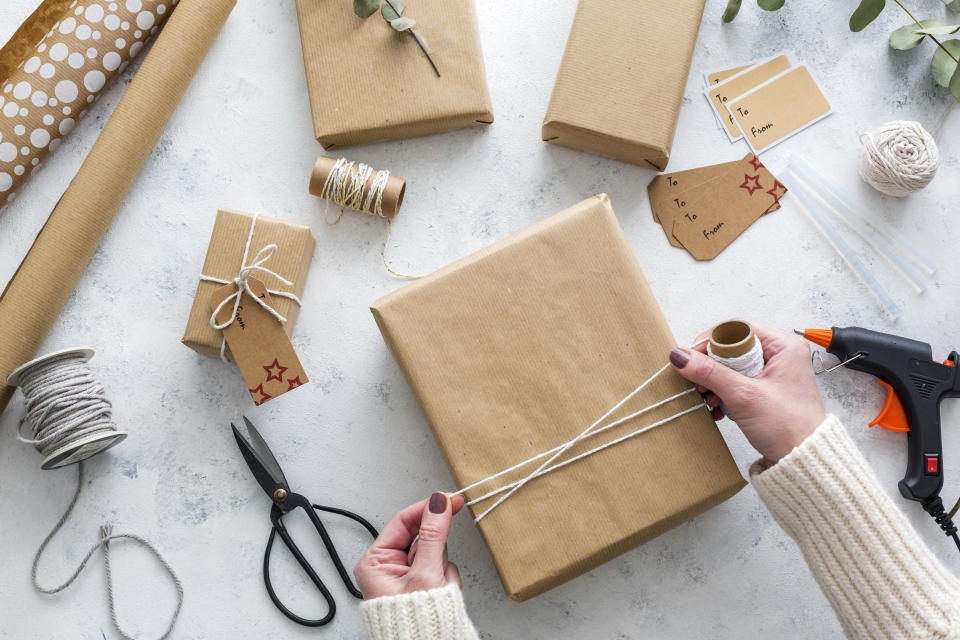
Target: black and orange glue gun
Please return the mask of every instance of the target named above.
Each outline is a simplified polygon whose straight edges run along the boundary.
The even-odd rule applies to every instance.
[[[939,496],[943,483],[943,454],[941,441],[940,404],[944,397],[960,397],[960,355],[954,350],[943,363],[933,360],[931,345],[910,339],[856,327],[796,330],[798,334],[819,345],[838,358],[847,368],[867,373],[877,378],[876,382],[887,389],[887,399],[880,414],[869,424],[907,433],[908,457],[906,474],[899,484],[899,491],[905,498],[921,502],[925,510],[933,516],[948,535],[957,539],[957,529],[945,511]]]

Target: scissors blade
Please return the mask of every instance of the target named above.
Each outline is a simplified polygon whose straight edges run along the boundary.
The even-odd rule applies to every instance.
[[[232,430],[241,452],[250,469],[257,481],[272,500],[276,489],[283,489],[289,493],[290,489],[279,464],[266,443],[255,427],[247,418],[243,417],[243,426],[239,428],[231,423]]]

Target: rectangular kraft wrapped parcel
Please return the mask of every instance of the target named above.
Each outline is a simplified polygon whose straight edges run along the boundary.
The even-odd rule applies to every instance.
[[[417,20],[414,29],[440,71],[439,78],[421,49],[408,33],[395,31],[378,12],[365,19],[355,16],[350,0],[296,0],[307,85],[313,119],[315,137],[326,150],[384,140],[404,139],[465,127],[491,124],[493,119],[474,4],[474,0],[408,0],[402,16]]]
[[[309,227],[257,214],[247,259],[248,265],[264,246],[275,243],[278,247],[272,258],[262,266],[293,282],[293,287],[287,287],[275,277],[260,271],[253,272],[253,276],[262,281],[266,288],[292,292],[302,299],[307,277],[315,246],[315,241]],[[230,282],[238,276],[247,240],[254,218],[252,214],[221,208],[217,214],[207,253],[201,274]],[[202,280],[199,282],[182,342],[196,351],[206,355],[219,356],[223,334],[210,326],[212,293],[224,285]],[[288,336],[292,334],[300,309],[294,301],[282,296],[273,296],[273,308],[288,320],[284,325]]]
[[[574,438],[665,364],[676,343],[605,195],[597,195],[375,301],[370,310],[422,410],[458,487],[464,487]],[[657,536],[733,496],[746,485],[707,409],[699,409],[529,482],[478,523],[508,596],[520,602],[565,582]],[[556,463],[699,404],[700,396],[693,392],[594,437],[588,437],[563,454]],[[691,387],[669,369],[610,417],[610,422]],[[546,458],[468,492],[471,500],[533,472]],[[492,505],[492,498],[472,507],[475,517]]]
[[[542,128],[542,139],[547,142],[596,153],[662,171],[666,169],[701,19],[705,0],[679,0],[668,2],[653,0],[580,0]]]

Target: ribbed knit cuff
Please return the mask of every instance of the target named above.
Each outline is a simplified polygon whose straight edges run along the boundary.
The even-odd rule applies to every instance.
[[[752,483],[778,523],[797,542],[811,570],[835,610],[848,637],[859,639],[941,639],[960,640],[960,582],[934,557],[881,486],[838,419],[831,415],[800,445],[768,470],[756,462],[751,469]]]
[[[467,614],[460,588],[452,583],[444,587],[398,595],[381,597],[362,602],[360,606],[361,615],[371,640],[476,640],[478,635]]]

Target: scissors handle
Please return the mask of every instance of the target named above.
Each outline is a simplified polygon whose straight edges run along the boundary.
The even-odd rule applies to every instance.
[[[301,625],[315,627],[323,626],[332,620],[336,612],[336,605],[330,592],[295,543],[281,519],[283,513],[275,504],[270,514],[273,524],[264,555],[263,575],[266,588],[271,599],[277,608],[286,616]],[[287,547],[318,589],[328,605],[328,612],[324,617],[317,619],[304,618],[292,612],[280,601],[273,588],[269,572],[269,564],[274,540],[278,534]],[[287,500],[306,511],[319,535],[339,575],[350,593],[357,598],[362,598],[362,593],[354,584],[338,553],[327,531],[316,512],[323,511],[347,517],[361,524],[375,539],[378,535],[377,530],[366,520],[357,514],[338,508],[313,505],[303,496],[290,493]]]

